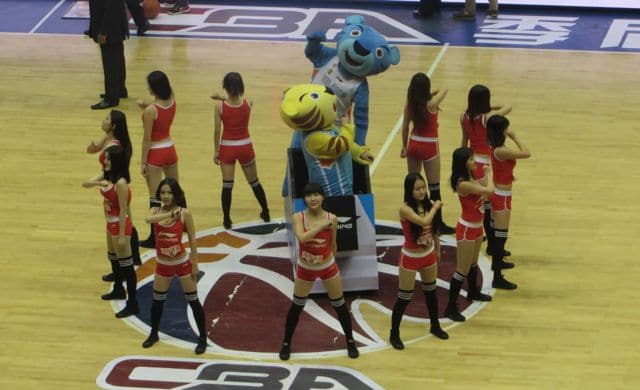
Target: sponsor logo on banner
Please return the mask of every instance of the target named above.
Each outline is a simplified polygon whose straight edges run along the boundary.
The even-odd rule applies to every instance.
[[[239,389],[291,389],[302,390],[323,389],[382,390],[381,386],[359,372],[349,368],[334,366],[306,365],[292,365],[268,363],[178,358],[160,358],[145,356],[124,356],[108,363],[97,378],[96,383],[103,389],[221,389],[229,390]]]

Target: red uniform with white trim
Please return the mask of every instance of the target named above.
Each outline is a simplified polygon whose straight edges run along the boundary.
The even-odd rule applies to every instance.
[[[432,233],[431,227],[422,228],[420,235],[415,239],[411,228],[411,222],[407,220],[401,219],[401,224],[404,237],[404,241],[399,262],[399,266],[405,269],[413,271],[418,271],[424,268],[433,266],[437,261],[437,257],[435,251],[435,246],[434,237]]]
[[[474,178],[478,180],[484,178],[484,166],[489,164],[490,160],[485,156],[489,156],[491,152],[488,142],[486,124],[486,114],[477,115],[472,118],[470,118],[466,112],[461,115],[460,121],[464,132],[469,141],[469,144],[474,153],[474,159],[476,163],[476,169],[474,172]]]
[[[456,241],[474,241],[483,236],[483,220],[484,216],[482,195],[478,194],[470,194],[463,196],[458,193],[458,195],[462,210],[462,214],[456,225]]]
[[[516,163],[516,159],[502,160],[498,159],[495,155],[495,149],[491,149],[491,158],[493,170],[493,177],[495,185],[511,185],[513,181],[513,173]],[[496,188],[495,192],[489,196],[493,212],[500,211],[511,210],[512,195],[511,191],[498,189]]]
[[[105,168],[105,152],[108,147],[114,146],[118,145],[119,147],[120,143],[119,141],[114,139],[109,142],[100,152],[98,158],[100,164],[103,169]]]
[[[185,230],[185,226],[182,217],[182,208],[180,214],[171,225],[163,225],[160,223],[154,223],[154,229],[157,259],[156,260],[156,273],[161,276],[166,277],[171,277],[175,275],[181,277],[191,275],[192,271],[192,264],[188,254],[182,242],[182,237]],[[160,208],[157,213],[161,213]]]
[[[154,103],[151,104],[156,108],[157,116],[153,123],[151,134],[151,141],[152,143],[148,152],[147,159],[147,164],[157,167],[166,167],[178,163],[178,157],[173,143],[170,138],[170,129],[174,120],[176,111],[176,103],[175,100],[167,108]],[[163,142],[157,142],[164,140]]]
[[[409,138],[407,149],[407,156],[415,160],[428,161],[436,158],[439,154],[438,129],[438,113],[430,113],[426,107],[422,114],[423,119],[421,123],[417,124],[415,122]],[[405,106],[405,115],[407,115],[407,109]]]
[[[226,101],[221,101],[221,110],[220,114],[223,125],[223,130],[219,150],[219,157],[221,162],[225,164],[234,164],[237,159],[240,164],[245,165],[251,162],[255,159],[255,154],[249,133],[248,126],[251,112],[251,108],[247,100],[243,99],[242,103],[238,106],[229,105]]]
[[[332,229],[328,228],[321,231],[312,238],[304,243],[300,243],[299,250],[300,255],[296,267],[296,277],[303,280],[310,281],[314,281],[318,278],[325,280],[330,279],[337,275],[339,271],[331,249],[332,233]],[[305,232],[309,230],[305,216],[305,211],[301,212],[303,227]],[[326,219],[331,220],[331,214],[326,211]]]
[[[118,197],[115,184],[111,183],[106,187],[100,187],[101,194],[104,198],[104,202],[105,216],[107,224],[107,231],[113,236],[119,236],[120,209]],[[125,224],[125,236],[131,236],[132,230],[132,223],[130,218],[127,214]],[[129,205],[131,200],[131,190],[128,186],[128,192],[127,205]]]

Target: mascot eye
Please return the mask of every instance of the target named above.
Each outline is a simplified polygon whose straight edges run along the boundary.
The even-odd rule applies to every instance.
[[[376,55],[378,58],[382,58],[384,56],[384,52],[381,48],[377,48],[376,51]]]
[[[351,31],[350,35],[354,37],[360,36],[361,35],[361,31],[356,29],[356,30]]]
[[[318,100],[320,96],[318,93],[311,93],[310,95],[311,99],[316,100]]]

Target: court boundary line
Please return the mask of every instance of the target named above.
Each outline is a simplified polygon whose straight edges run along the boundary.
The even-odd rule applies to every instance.
[[[30,30],[28,34],[34,34],[37,29],[57,10],[60,6],[66,2],[66,0],[60,0],[57,5],[52,8],[34,27]]]

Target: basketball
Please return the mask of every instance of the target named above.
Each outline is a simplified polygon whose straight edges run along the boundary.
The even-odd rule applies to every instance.
[[[156,17],[160,14],[161,7],[159,1],[160,0],[144,0],[142,6],[144,12],[144,16],[149,19],[153,19]]]

